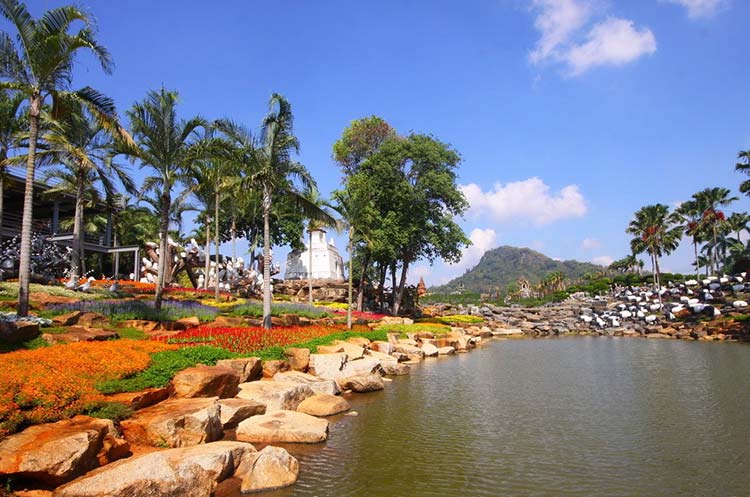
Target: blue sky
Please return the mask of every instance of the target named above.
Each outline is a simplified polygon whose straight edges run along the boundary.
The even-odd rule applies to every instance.
[[[183,116],[229,117],[255,128],[273,91],[284,94],[293,105],[296,132],[302,145],[300,160],[312,171],[324,195],[339,186],[340,172],[330,158],[332,144],[351,120],[375,113],[403,132],[428,132],[453,145],[464,157],[458,178],[473,207],[461,223],[475,242],[459,265],[418,265],[410,275],[412,282],[422,274],[429,285],[441,283],[474,265],[484,250],[503,244],[533,247],[550,256],[603,262],[624,256],[629,250],[625,228],[635,209],[652,202],[673,204],[710,185],[736,189],[742,177],[733,171],[737,151],[750,148],[749,104],[750,56],[746,44],[750,2],[737,0],[482,0],[458,2],[445,0],[358,2],[339,1],[215,2],[133,0],[118,2],[88,0],[86,6],[98,20],[100,41],[112,52],[117,68],[108,77],[87,57],[77,69],[75,85],[89,84],[113,97],[121,111],[162,84],[181,93]],[[662,264],[666,270],[689,271],[691,250],[688,243]],[[35,15],[64,1],[28,1]],[[744,197],[729,210],[749,210],[750,204]],[[284,258],[285,248],[274,252]]]

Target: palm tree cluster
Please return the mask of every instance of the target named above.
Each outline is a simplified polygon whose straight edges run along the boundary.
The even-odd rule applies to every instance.
[[[121,238],[131,237],[146,224],[158,228],[160,248],[155,303],[160,308],[168,271],[168,236],[176,224],[179,238],[183,212],[199,209],[190,202],[196,200],[205,208],[199,219],[205,228],[205,242],[208,247],[212,222],[216,262],[220,245],[229,230],[233,242],[240,231],[254,249],[262,238],[264,278],[264,326],[271,327],[270,267],[272,242],[299,243],[304,218],[320,223],[335,224],[333,217],[317,201],[316,184],[307,169],[295,159],[300,147],[293,130],[293,116],[290,103],[280,94],[271,95],[268,112],[257,134],[227,118],[210,121],[200,116],[181,118],[178,113],[179,93],[163,88],[150,92],[126,112],[127,126],[119,120],[113,100],[89,87],[71,90],[76,57],[81,51],[95,55],[105,73],[111,73],[114,66],[109,52],[96,41],[96,24],[86,12],[74,6],[54,8],[35,19],[20,0],[0,0],[0,14],[15,28],[15,36],[0,30],[0,189],[7,166],[25,164],[25,185],[20,254],[18,315],[27,316],[29,306],[30,250],[32,231],[33,185],[38,166],[50,166],[44,178],[56,181],[51,193],[63,191],[75,195],[72,261],[74,277],[84,274],[83,240],[86,206],[101,200],[111,206]],[[148,172],[140,187],[134,184],[127,168],[116,160],[124,159]],[[139,236],[154,236],[146,231]]]
[[[638,265],[637,254],[647,253],[651,262],[655,286],[660,284],[660,258],[673,252],[679,245],[684,235],[689,239],[693,247],[695,275],[699,277],[702,269],[706,275],[747,269],[743,265],[750,257],[750,242],[747,235],[750,231],[750,215],[745,212],[735,212],[728,215],[723,209],[739,199],[729,189],[721,187],[710,187],[697,192],[673,210],[663,204],[648,205],[638,210],[625,231],[634,236],[631,242],[632,254],[612,264],[609,269],[626,272],[636,269]],[[745,163],[737,163],[737,171],[750,172],[750,152],[740,152],[739,157]],[[750,181],[746,181],[740,185],[740,192],[750,194]]]

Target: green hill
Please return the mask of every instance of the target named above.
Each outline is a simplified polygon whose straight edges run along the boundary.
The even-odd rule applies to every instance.
[[[510,283],[514,283],[521,277],[526,278],[530,283],[535,284],[542,280],[546,275],[552,272],[561,271],[569,279],[573,280],[579,278],[587,273],[601,271],[603,267],[590,263],[584,263],[573,260],[557,261],[531,249],[506,246],[502,246],[485,252],[477,265],[459,277],[454,279],[445,285],[431,288],[430,292],[441,293],[448,293],[454,291],[462,282],[466,291],[485,293],[493,292],[497,289],[505,289]]]

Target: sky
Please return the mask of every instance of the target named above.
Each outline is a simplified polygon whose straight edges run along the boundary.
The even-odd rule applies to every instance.
[[[121,112],[161,85],[181,93],[180,112],[185,118],[198,114],[210,119],[228,117],[257,130],[271,94],[278,91],[291,102],[301,149],[299,160],[309,168],[324,196],[340,186],[341,172],[331,159],[331,147],[352,120],[371,115],[381,116],[403,134],[413,131],[431,134],[453,146],[463,156],[457,182],[472,206],[459,222],[473,242],[458,265],[417,263],[408,275],[411,284],[423,276],[428,285],[441,284],[471,268],[486,250],[501,245],[528,246],[554,258],[608,263],[629,253],[629,237],[624,231],[635,210],[657,202],[674,206],[705,187],[724,186],[742,198],[727,210],[750,211],[750,201],[736,190],[743,176],[733,170],[738,151],[750,149],[750,54],[746,43],[750,3],[744,0],[388,0],[373,2],[327,1],[227,1],[210,3],[187,0],[83,1],[99,23],[98,40],[111,51],[117,68],[106,76],[90,57],[82,57],[75,73],[74,87],[90,85],[113,98]],[[690,272],[691,248],[687,241],[661,264],[664,270]],[[26,2],[34,15],[67,2],[35,0]],[[284,261],[288,248],[275,248],[276,261]],[[344,235],[335,238],[343,253]]]

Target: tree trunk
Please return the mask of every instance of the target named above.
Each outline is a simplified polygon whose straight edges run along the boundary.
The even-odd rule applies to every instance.
[[[84,201],[85,189],[84,178],[77,176],[77,187],[75,204],[74,221],[72,245],[72,274],[77,280],[84,275],[82,263],[83,255],[83,247],[82,238]]]
[[[30,99],[29,122],[29,138],[23,209],[19,269],[19,289],[17,315],[23,317],[28,316],[29,304],[29,293],[30,277],[32,221],[33,209],[33,194],[35,170],[35,159],[39,128],[39,119],[42,102],[41,94],[35,93]]]
[[[347,329],[350,330],[352,329],[352,313],[353,299],[352,301],[353,293],[353,231],[352,229],[349,230],[348,251],[349,260],[348,263],[349,267],[348,282],[348,295],[347,320]]]
[[[395,261],[391,266],[391,280],[392,288],[390,302],[391,306],[392,311],[395,305],[397,287],[397,267]]]
[[[7,159],[7,155],[5,151],[0,155],[0,243],[2,243],[2,232],[3,210],[4,206],[3,202],[4,194],[4,177],[6,170],[4,165],[2,165]]]
[[[694,237],[693,240],[694,252],[695,260],[695,264],[696,270],[695,268],[696,274],[696,280],[699,279],[699,271],[700,265],[699,267],[698,250],[698,246],[697,241]]]
[[[717,243],[717,239],[716,226],[715,220],[712,227],[713,235],[712,260],[712,271],[715,276],[718,272],[718,258],[717,249],[718,251]]]
[[[357,305],[356,307],[358,311],[362,312],[363,308],[364,295],[365,291],[365,284],[367,269],[369,265],[370,259],[370,251],[366,249],[363,262],[362,270],[359,282],[358,294],[357,295]]]
[[[215,296],[215,300],[219,300],[220,296],[219,287],[219,255],[220,251],[219,238],[219,211],[220,197],[217,184],[215,199],[214,211],[215,217],[214,215],[215,223],[214,221],[215,233],[215,245],[216,263]]]
[[[313,297],[313,290],[312,267],[313,263],[312,244],[312,229],[308,225],[309,238],[308,253],[309,257],[308,272],[308,278],[309,304],[309,305],[313,305],[314,302]]]
[[[165,184],[165,190],[161,196],[160,229],[160,249],[158,259],[158,264],[157,283],[155,295],[155,309],[160,310],[162,306],[163,294],[164,287],[166,283],[167,266],[168,258],[168,240],[169,213],[171,202],[170,194]]]
[[[408,261],[404,260],[400,280],[397,295],[394,302],[393,311],[393,316],[398,316],[402,301],[404,293],[407,275],[408,267],[409,265]]]
[[[263,325],[264,329],[271,329],[272,325],[271,318],[271,268],[271,256],[270,227],[270,214],[272,198],[271,193],[268,187],[264,187],[262,205],[263,211],[264,233],[264,237],[263,258],[264,262],[263,273]]]
[[[206,219],[206,230],[205,237],[206,235],[205,253],[205,266],[204,285],[204,290],[208,290],[209,286],[210,260],[210,218],[207,212]]]
[[[379,267],[379,280],[378,295],[379,310],[382,314],[384,310],[384,286],[387,274],[387,265],[381,263]]]
[[[658,256],[655,252],[652,254],[653,258],[654,270],[656,285],[656,290],[659,302],[663,306],[662,298],[661,293],[660,272]]]

